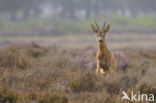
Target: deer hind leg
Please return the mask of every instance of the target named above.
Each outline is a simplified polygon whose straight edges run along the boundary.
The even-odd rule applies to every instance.
[[[116,80],[117,78],[116,65],[114,64],[112,65],[111,65],[109,69],[111,70],[111,73]]]

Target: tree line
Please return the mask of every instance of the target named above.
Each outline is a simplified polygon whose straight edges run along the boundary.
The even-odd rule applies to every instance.
[[[43,13],[43,9],[49,6],[51,9],[51,11],[58,11],[54,14],[52,15],[56,16],[66,18],[74,19],[79,17],[80,14],[84,16],[86,18],[88,18],[94,15],[108,15],[112,12],[119,13],[123,15],[135,16],[142,15],[156,14],[156,8],[155,3],[156,5],[156,0],[0,0],[0,14],[7,13],[10,15],[10,20],[12,21],[16,21],[20,18],[18,18],[18,13],[22,13],[21,14],[20,20],[27,20],[32,14],[34,17],[38,17]]]

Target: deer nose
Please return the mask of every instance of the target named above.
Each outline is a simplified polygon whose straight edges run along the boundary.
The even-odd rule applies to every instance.
[[[100,44],[103,40],[99,40]]]

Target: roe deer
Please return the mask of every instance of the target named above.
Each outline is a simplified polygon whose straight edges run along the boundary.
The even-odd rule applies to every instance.
[[[107,26],[105,21],[103,27],[100,31],[100,29],[97,23],[95,21],[95,25],[91,24],[92,31],[96,34],[96,39],[98,46],[98,51],[96,56],[97,64],[96,74],[100,72],[101,75],[103,76],[103,75],[108,73],[110,71],[114,71],[115,73],[116,69],[116,65],[115,58],[107,47],[105,38],[106,34],[109,31],[110,25],[109,23]]]

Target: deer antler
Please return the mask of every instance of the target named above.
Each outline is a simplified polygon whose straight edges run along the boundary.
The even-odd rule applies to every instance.
[[[96,22],[95,20],[95,24],[96,26],[98,31],[99,31],[99,27],[97,23]]]
[[[104,21],[104,24],[102,29],[104,30],[106,23],[106,21]]]

